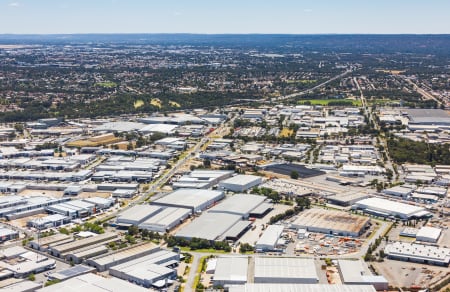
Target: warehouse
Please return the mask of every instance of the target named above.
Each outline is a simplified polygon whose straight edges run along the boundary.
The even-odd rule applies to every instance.
[[[17,282],[13,284],[2,287],[1,286],[1,291],[4,292],[33,292],[42,287],[42,284],[33,282],[34,281],[24,280],[26,281]]]
[[[186,208],[168,207],[164,208],[160,208],[163,209],[158,213],[155,214],[138,225],[139,229],[145,229],[151,231],[164,233],[167,232],[180,224],[187,218],[191,215],[191,210]]]
[[[218,201],[224,198],[224,193],[220,191],[209,190],[195,189],[179,189],[159,199],[155,200],[152,204],[160,206],[178,207],[192,209],[190,210],[194,213],[203,211]]]
[[[215,185],[220,181],[231,177],[234,172],[225,170],[194,170],[189,174],[183,176],[173,183],[172,187],[175,189],[180,188],[185,188],[206,189],[210,188]]]
[[[141,223],[155,215],[159,213],[163,208],[159,206],[144,204],[142,205],[136,205],[126,210],[119,215],[116,220],[117,225],[123,227],[128,227],[132,225],[138,226]]]
[[[433,216],[423,208],[412,205],[384,199],[372,197],[356,202],[352,207],[352,209],[361,210],[366,213],[384,217],[398,218],[402,219],[407,220],[414,218],[429,218]]]
[[[450,248],[443,248],[435,246],[418,244],[415,243],[397,242],[387,244],[384,251],[388,258],[402,261],[406,261],[427,264],[441,266],[449,266],[450,260]]]
[[[415,189],[407,187],[401,186],[396,186],[383,190],[383,193],[388,195],[395,196],[399,197],[406,198],[411,195],[414,190]]]
[[[92,246],[99,243],[106,243],[110,241],[118,239],[118,235],[114,233],[104,233],[95,236],[73,241],[63,244],[49,247],[48,250],[49,253],[54,256],[59,257],[75,250],[80,249],[84,247]]]
[[[73,240],[72,236],[66,235],[61,233],[57,233],[57,234],[49,236],[30,241],[29,244],[30,247],[37,250],[46,252],[49,245],[52,244],[56,244],[54,245],[65,243]]]
[[[16,239],[19,238],[19,232],[6,228],[0,226],[0,243],[3,242],[10,240]]]
[[[247,219],[252,211],[256,209],[259,206],[265,201],[266,197],[258,195],[242,194],[236,194],[228,198],[227,198],[220,203],[208,210],[208,212],[213,213],[225,213],[234,214],[242,216],[242,218]]]
[[[283,233],[284,227],[281,225],[269,225],[261,236],[256,243],[255,248],[256,251],[259,252],[273,251],[277,249],[277,245],[282,233]]]
[[[315,267],[314,259],[293,258],[283,257],[255,257],[254,283],[268,283],[301,284],[317,284],[319,280]]]
[[[219,240],[229,230],[236,224],[242,220],[242,216],[234,214],[222,213],[212,213],[206,212],[189,224],[181,228],[176,234],[177,237],[187,238],[185,239],[199,238],[206,239],[212,241]]]
[[[139,292],[148,292],[148,289],[143,288],[133,284],[126,281],[115,278],[108,278],[98,275],[92,273],[88,273],[83,275],[72,278],[59,283],[42,288],[37,290],[37,292],[56,292],[65,291],[69,292],[90,291],[116,291]]]
[[[126,262],[145,256],[160,250],[160,247],[151,242],[147,242],[139,245],[135,245],[129,248],[123,249],[117,252],[103,256],[96,257],[88,260],[86,262],[87,265],[94,267],[100,272],[106,271],[113,266],[119,265]]]
[[[154,285],[159,281],[164,281],[167,279],[172,279],[176,278],[176,271],[168,266],[176,265],[179,261],[179,254],[164,250],[160,250],[146,256],[140,257],[130,261],[114,266],[109,269],[109,274],[118,278],[141,285],[149,289],[153,285]]]
[[[356,237],[361,235],[371,220],[367,217],[349,214],[345,212],[333,210],[328,210],[316,208],[308,209],[300,213],[292,223],[292,227],[296,229],[305,229],[308,231],[328,234],[332,234],[340,236],[347,236]]]
[[[58,214],[53,214],[55,215],[50,215],[45,217],[33,219],[27,222],[27,226],[42,230],[43,229],[54,227],[58,227],[62,225],[67,224],[71,221],[68,217]]]
[[[419,229],[416,235],[416,240],[419,241],[435,243],[438,241],[442,231],[440,228],[428,227],[423,227]]]
[[[299,176],[299,178],[307,178],[325,174],[325,172],[319,170],[307,168],[303,165],[291,163],[289,164],[271,164],[264,167],[264,170],[280,174],[289,176],[293,171],[297,172]]]
[[[370,285],[352,285],[332,284],[334,285],[326,284],[266,284],[249,283],[242,285],[230,286],[228,291],[231,292],[376,292],[375,288]]]
[[[431,125],[446,126],[450,126],[450,116],[445,110],[439,109],[406,109],[405,111],[407,112],[409,120],[409,124]]]
[[[115,202],[113,199],[104,198],[100,197],[89,197],[91,198],[86,198],[82,200],[91,204],[94,204],[96,209],[98,210],[102,210],[107,209],[113,206]]]
[[[96,269],[87,266],[81,265],[76,265],[69,268],[52,273],[49,274],[48,277],[49,280],[57,280],[62,281],[79,276],[93,272]]]
[[[363,262],[360,260],[338,260],[339,272],[343,284],[354,285],[371,285],[377,290],[388,290],[388,281],[382,276],[375,276],[370,272],[368,268],[364,266]]]
[[[45,271],[51,269],[55,267],[56,261],[34,252],[23,249],[22,251],[19,250],[12,246],[12,253],[7,249],[3,252],[6,254],[10,254],[9,259],[2,262],[1,264],[2,268],[11,272],[15,278],[23,278],[29,275]]]
[[[81,248],[81,249],[74,250],[62,255],[67,261],[75,264],[79,264],[83,262],[85,260],[89,258],[95,257],[108,252],[110,250],[105,246],[107,245],[92,245],[90,246]]]
[[[263,181],[262,177],[258,176],[250,175],[237,175],[235,176],[227,179],[220,182],[219,185],[221,188],[235,192],[243,192],[249,189],[262,183]]]
[[[94,213],[95,209],[95,205],[81,200],[74,200],[45,207],[47,211],[53,214],[58,214],[69,217],[71,219],[79,218],[83,218],[89,216]]]
[[[337,194],[326,197],[328,203],[343,206],[350,206],[352,205],[356,202],[369,197],[370,196],[366,193],[354,192],[345,192],[341,193],[337,193]]]
[[[214,286],[220,286],[224,287],[227,285],[238,285],[247,283],[248,269],[248,257],[228,257],[222,256],[217,258],[216,265],[214,273],[213,282]]]

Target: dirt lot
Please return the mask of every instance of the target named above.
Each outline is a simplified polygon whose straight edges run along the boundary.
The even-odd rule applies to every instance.
[[[62,197],[64,192],[63,191],[59,191],[41,190],[31,190],[27,189],[23,191],[18,195],[25,196],[46,196],[56,198],[60,198]]]
[[[383,275],[389,281],[390,285],[398,287],[409,287],[413,285],[417,285],[423,287],[429,287],[433,283],[437,282],[443,278],[448,273],[448,268],[407,262],[385,259],[384,262],[377,262],[371,263],[375,268],[378,273]]]
[[[48,216],[48,214],[42,213],[43,214],[39,214],[31,216],[23,217],[25,218],[16,219],[9,221],[9,224],[20,228],[24,228],[26,227],[26,223],[31,220]]]

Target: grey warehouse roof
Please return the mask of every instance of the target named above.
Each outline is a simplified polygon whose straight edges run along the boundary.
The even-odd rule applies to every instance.
[[[241,194],[237,194],[228,198],[219,204],[210,209],[208,212],[212,212],[216,213],[219,212],[223,212],[235,214],[242,215],[242,216],[247,215],[253,210],[263,203],[265,201],[266,197],[258,195]]]

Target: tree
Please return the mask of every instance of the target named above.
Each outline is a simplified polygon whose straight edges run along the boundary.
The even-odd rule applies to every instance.
[[[299,175],[297,171],[291,171],[290,176],[291,179],[298,179],[299,177]]]
[[[137,226],[133,225],[131,225],[130,227],[129,225],[128,231],[128,235],[133,236],[137,235],[139,232],[139,228]]]

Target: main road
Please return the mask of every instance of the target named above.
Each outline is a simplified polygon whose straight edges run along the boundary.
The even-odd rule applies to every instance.
[[[271,101],[279,101],[284,100],[303,95],[313,92],[313,91],[322,87],[333,81],[341,78],[347,75],[355,70],[355,67],[351,66],[351,67],[342,73],[331,78],[313,87],[303,91],[294,93],[288,95],[272,98]]]

